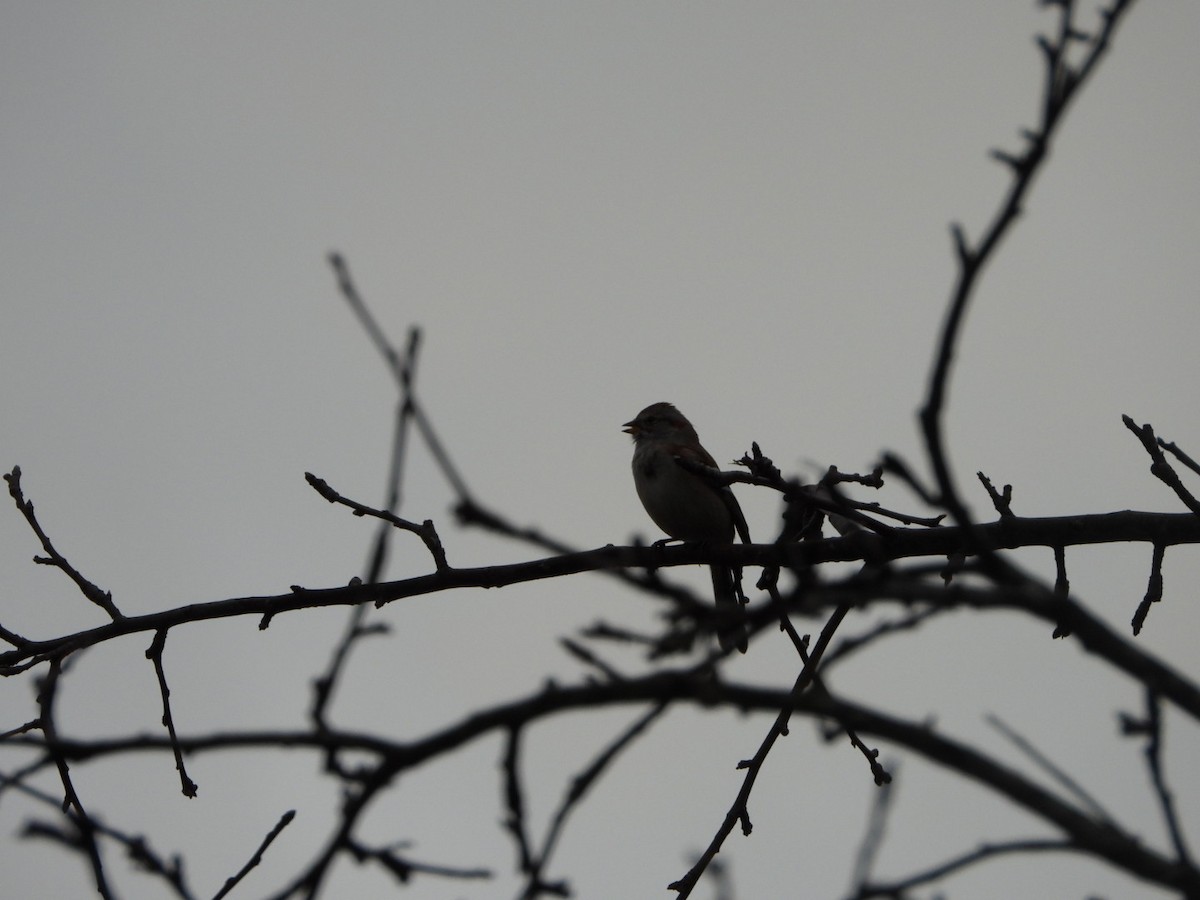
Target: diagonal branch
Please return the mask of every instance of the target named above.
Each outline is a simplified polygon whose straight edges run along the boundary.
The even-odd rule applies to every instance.
[[[56,549],[36,518],[33,503],[25,499],[20,482],[22,472],[19,466],[15,466],[12,471],[3,476],[9,487],[9,494],[39,540],[48,557],[35,557],[34,561],[40,564],[52,566],[60,569],[74,582],[87,599],[108,613],[112,619],[119,620],[122,616],[112,599],[111,593],[103,590],[86,578],[67,561]],[[12,643],[19,637],[9,632],[4,632],[4,639]]]

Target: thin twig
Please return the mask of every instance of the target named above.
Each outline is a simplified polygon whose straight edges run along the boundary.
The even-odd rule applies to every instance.
[[[892,803],[897,784],[894,780],[882,785],[880,790],[874,793],[867,826],[855,860],[851,881],[853,895],[861,894],[868,883],[878,855],[882,847],[888,815],[892,807]],[[897,770],[897,765],[893,763],[889,767],[894,774]]]
[[[350,838],[347,842],[347,851],[358,861],[374,860],[379,863],[391,873],[402,884],[408,884],[414,874],[424,874],[454,879],[473,880],[486,880],[495,877],[491,870],[484,868],[463,868],[419,862],[400,856],[395,851],[405,845],[395,845],[378,849],[369,848]]]
[[[950,374],[965,316],[982,271],[1023,210],[1025,199],[1048,154],[1049,147],[1066,110],[1107,49],[1119,22],[1132,5],[1132,0],[1115,0],[1109,8],[1101,11],[1101,26],[1079,66],[1072,69],[1067,58],[1068,46],[1076,41],[1077,30],[1073,23],[1074,3],[1059,4],[1059,34],[1056,40],[1039,39],[1045,56],[1045,83],[1041,121],[1035,130],[1026,130],[1027,147],[1013,166],[1013,183],[976,245],[971,244],[960,225],[951,227],[960,273],[951,296],[933,362],[926,399],[918,417],[939,495],[938,501],[959,525],[970,526],[973,520],[959,493],[945,442],[943,415],[949,392]],[[1003,566],[993,553],[988,560],[996,575],[1003,575]]]
[[[909,877],[889,882],[861,885],[857,893],[851,895],[850,900],[867,900],[871,898],[900,898],[909,896],[906,892],[912,889],[941,879],[974,865],[1002,855],[1039,853],[1046,852],[1080,852],[1080,848],[1068,841],[1056,840],[1028,839],[997,843],[992,842],[981,844],[977,849],[965,853]]]
[[[194,896],[187,884],[181,859],[175,855],[168,861],[154,851],[144,836],[127,834],[93,817],[91,822],[95,832],[122,845],[131,861],[142,871],[161,877],[182,900],[193,900]],[[28,823],[22,832],[22,837],[45,838],[56,842],[73,852],[87,852],[79,837],[79,824],[74,813],[66,813],[67,817],[75,831],[70,833],[50,823],[34,820]],[[62,802],[52,795],[22,783],[16,778],[0,773],[0,788],[11,788],[44,805],[59,808]]]
[[[1140,634],[1150,609],[1153,604],[1161,601],[1163,594],[1163,583],[1162,570],[1165,554],[1165,545],[1158,543],[1154,543],[1150,573],[1146,593],[1136,609],[1131,622],[1132,632],[1135,636]]]
[[[994,714],[988,714],[984,720],[998,731],[1033,762],[1079,801],[1097,821],[1115,825],[1116,821],[1097,799],[1084,788],[1064,769],[1056,764],[1040,751],[1026,738]]]
[[[819,663],[835,631],[851,608],[850,604],[844,602],[830,616],[811,655],[804,665],[789,693],[789,703],[783,705],[754,757],[738,765],[746,771],[741,788],[709,845],[691,869],[679,880],[669,885],[668,889],[677,892],[679,900],[689,897],[709,864],[716,856],[736,824],[741,822],[743,834],[748,835],[752,829],[747,804],[758,775],[776,740],[786,734],[795,703],[812,681]]]
[[[97,828],[84,807],[72,782],[66,757],[55,747],[58,743],[57,729],[54,717],[54,707],[59,679],[62,671],[62,659],[56,658],[50,661],[48,672],[42,682],[38,697],[40,712],[40,725],[48,746],[50,755],[58,771],[64,791],[62,811],[69,814],[79,833],[79,843],[90,862],[98,893],[107,900],[113,897],[106,875],[98,841],[96,837]]]
[[[151,660],[154,666],[160,691],[163,708],[162,723],[167,729],[174,754],[176,767],[181,780],[181,789],[184,797],[193,798],[197,795],[198,787],[187,774],[173,719],[169,698],[170,692],[166,679],[162,658],[165,647],[165,642],[168,630],[164,628],[157,631],[151,645],[145,652],[146,658]]]
[[[1146,701],[1146,728],[1147,740],[1145,752],[1148,768],[1166,828],[1178,859],[1181,864],[1190,868],[1194,866],[1183,829],[1175,808],[1174,799],[1163,772],[1162,755],[1163,723],[1159,698],[1152,687],[1148,687],[1145,693]]]
[[[522,727],[518,725],[508,729],[502,766],[506,814],[503,827],[512,835],[517,852],[518,871],[529,873],[533,871],[533,856],[525,820],[524,791],[521,781],[520,766],[520,756]]]
[[[1184,466],[1196,473],[1200,475],[1200,462],[1198,462],[1180,448],[1173,442],[1166,442],[1161,438],[1157,438],[1157,442],[1159,446],[1176,457]]]
[[[43,557],[34,557],[34,562],[58,568],[66,574],[77,586],[87,599],[105,611],[114,620],[120,619],[122,615],[113,600],[110,592],[103,590],[85,577],[69,563],[67,559],[58,552],[36,518],[32,502],[25,500],[20,482],[22,472],[19,466],[15,466],[12,471],[3,476],[9,487],[9,494],[39,540],[47,556]],[[3,636],[11,643],[18,636],[6,631]]]
[[[416,534],[423,542],[433,558],[437,571],[443,571],[449,568],[444,549],[432,520],[427,519],[419,524],[402,518],[388,511],[374,508],[345,497],[329,486],[325,480],[306,472],[305,479],[327,502],[343,505],[351,509],[356,516],[371,516],[382,520],[397,528]]]
[[[544,883],[544,872],[563,832],[568,818],[581,804],[589,791],[622,752],[626,749],[654,723],[668,708],[667,701],[655,704],[645,713],[628,726],[615,740],[602,750],[588,766],[571,780],[570,786],[560,803],[548,827],[539,852],[533,861],[523,891],[519,894],[520,900],[533,900],[541,893],[552,893],[563,884],[559,882]]]
[[[222,887],[214,896],[213,900],[220,900],[228,894],[250,871],[261,863],[264,852],[283,830],[295,818],[295,810],[288,810],[281,817],[274,827],[265,837],[254,853],[244,866],[233,876],[227,879]]]
[[[1167,460],[1150,424],[1139,426],[1127,415],[1123,415],[1122,419],[1127,428],[1138,437],[1152,461],[1150,470],[1152,474],[1169,487],[1191,512],[1200,515],[1200,502],[1183,484],[1177,473]]]

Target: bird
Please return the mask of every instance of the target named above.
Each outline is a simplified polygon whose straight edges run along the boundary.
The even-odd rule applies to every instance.
[[[700,443],[696,430],[685,416],[669,402],[660,402],[649,405],[623,426],[623,431],[631,435],[634,442],[632,469],[635,488],[643,506],[656,525],[672,538],[688,542],[731,544],[736,529],[744,543],[749,543],[749,534],[741,509],[731,489],[684,467],[681,463],[718,470],[716,462]],[[740,611],[737,579],[731,567],[711,565],[715,601],[719,605],[729,604]],[[723,650],[735,646],[743,653],[747,650],[747,632],[744,624],[731,618],[730,623],[719,628],[717,637]]]

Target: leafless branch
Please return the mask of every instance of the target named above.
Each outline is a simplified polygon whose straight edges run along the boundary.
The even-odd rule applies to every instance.
[[[36,563],[55,567],[66,573],[88,600],[101,608],[114,620],[120,619],[122,615],[113,601],[111,593],[103,590],[87,579],[58,552],[36,518],[33,503],[25,499],[20,481],[22,473],[19,466],[15,466],[11,472],[4,475],[4,479],[8,483],[10,496],[38,539],[47,555],[46,557],[33,557]],[[11,643],[19,643],[21,639],[11,632],[4,632],[3,637]]]
[[[295,818],[295,810],[289,810],[283,814],[279,821],[265,837],[250,859],[235,875],[226,880],[223,886],[214,896],[213,900],[219,900],[228,895],[237,884],[254,868],[260,863],[266,850],[287,825]]]
[[[182,793],[185,797],[192,798],[196,796],[198,787],[187,774],[181,749],[179,745],[169,700],[170,692],[166,679],[162,658],[167,634],[167,629],[159,629],[145,655],[154,665],[163,706],[162,724],[167,728],[174,754],[176,767],[180,777]]]

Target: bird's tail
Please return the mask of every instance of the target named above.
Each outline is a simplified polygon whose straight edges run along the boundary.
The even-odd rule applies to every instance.
[[[710,566],[715,600],[723,619],[717,626],[717,638],[722,649],[727,650],[734,646],[742,653],[746,652],[748,644],[748,633],[744,623],[742,606],[738,600],[734,572],[730,567]]]

